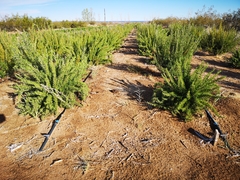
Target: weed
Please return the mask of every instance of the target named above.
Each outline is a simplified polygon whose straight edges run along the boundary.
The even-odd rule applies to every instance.
[[[136,96],[136,98],[139,103],[142,102],[143,98],[143,97],[142,93],[146,90],[141,90],[138,86],[136,91],[134,91]]]
[[[78,156],[78,162],[77,162],[75,167],[74,165],[74,170],[78,170],[81,169],[82,170],[82,174],[86,174],[84,173],[89,169],[90,165],[87,161],[82,158]]]

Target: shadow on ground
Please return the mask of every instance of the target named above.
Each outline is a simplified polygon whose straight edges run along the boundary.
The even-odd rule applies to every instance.
[[[136,83],[133,83],[127,80],[115,79],[111,79],[113,82],[118,84],[123,87],[123,90],[128,93],[126,94],[131,98],[129,99],[135,100],[143,105],[144,103],[142,102],[150,102],[153,92],[153,87],[151,86],[146,86],[141,83],[142,82],[136,81]]]
[[[148,67],[143,67],[131,64],[111,64],[113,65],[109,65],[108,67],[116,70],[124,71],[132,73],[136,73],[136,74],[148,76],[151,75],[156,77],[160,77],[161,75],[161,73],[159,72],[157,72],[153,70]]]
[[[204,60],[208,65],[206,72],[210,73],[208,72],[216,73],[219,71],[221,72],[218,74],[224,77],[224,79],[220,81],[220,84],[225,87],[230,87],[235,90],[240,91],[240,85],[238,81],[240,81],[240,73],[234,68],[230,68],[230,64],[228,62],[212,60],[208,59],[204,59]],[[196,69],[198,65],[192,65],[193,68]],[[228,79],[230,78],[234,80],[233,81],[229,81]]]
[[[0,123],[3,123],[6,119],[5,115],[4,114],[0,114]]]

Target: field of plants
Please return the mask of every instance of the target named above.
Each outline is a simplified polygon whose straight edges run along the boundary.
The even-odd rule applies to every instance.
[[[79,100],[83,100],[87,97],[88,91],[88,87],[83,83],[84,79],[88,74],[91,66],[96,65],[110,63],[112,53],[121,46],[121,43],[132,28],[132,25],[125,25],[127,26],[101,27],[91,28],[80,30],[57,31],[53,30],[39,31],[34,30],[19,34],[11,34],[4,32],[0,32],[0,43],[1,65],[0,73],[2,77],[13,73],[18,82],[14,87],[18,96],[17,105],[21,113],[35,117],[40,117],[53,114],[57,112],[58,108],[69,108],[75,105],[81,105]]]
[[[0,86],[1,99],[0,126],[1,134],[7,136],[5,140],[0,141],[1,152],[7,153],[7,158],[1,153],[3,160],[0,168],[7,172],[3,177],[7,179],[51,178],[55,177],[92,179],[96,178],[111,179],[128,178],[137,179],[141,178],[200,179],[210,179],[230,177],[230,179],[238,178],[240,135],[239,126],[233,125],[239,121],[239,112],[237,108],[240,103],[237,95],[240,91],[239,86],[240,68],[240,38],[238,30],[233,28],[228,29],[222,25],[206,27],[192,23],[180,22],[174,22],[166,27],[154,21],[150,23],[101,26],[62,30],[46,29],[42,30],[30,29],[25,32],[10,33],[4,31],[0,31],[0,75],[2,82]],[[205,134],[209,133],[209,124],[202,121],[207,119],[203,112],[208,108],[216,119],[221,122],[222,127],[229,133],[230,141],[219,142],[222,148],[203,143],[199,145],[198,139],[188,132],[191,127],[198,128]],[[41,140],[39,131],[44,131],[51,126],[51,120],[59,114],[64,108],[66,110],[53,138],[49,142],[44,151],[38,151]],[[223,85],[226,80],[233,91],[225,96]],[[209,58],[214,58],[214,63],[210,63]],[[223,173],[217,175],[212,172]],[[234,99],[229,96],[234,94]],[[4,103],[11,104],[7,107]]]
[[[81,30],[67,30],[63,31],[49,30],[40,31],[32,30],[28,32],[11,34],[4,32],[0,32],[0,74],[2,78],[7,75],[14,76],[17,82],[14,86],[17,96],[17,106],[20,110],[20,113],[34,117],[42,117],[56,113],[59,108],[69,108],[75,105],[81,105],[80,101],[85,99],[88,94],[88,88],[83,79],[91,72],[91,66],[103,64],[111,63],[111,56],[114,51],[120,48],[122,42],[128,33],[136,26],[138,33],[137,39],[139,47],[139,53],[152,59],[151,63],[155,64],[158,69],[162,73],[165,83],[156,85],[152,101],[153,106],[169,110],[174,114],[179,116],[187,121],[200,110],[201,111],[205,108],[209,108],[216,112],[209,101],[220,97],[219,85],[215,84],[223,78],[218,76],[219,72],[215,73],[209,72],[204,78],[203,76],[208,66],[201,64],[193,73],[191,70],[191,59],[198,48],[216,55],[235,51],[233,57],[229,59],[230,63],[235,67],[239,67],[239,50],[235,50],[239,42],[239,37],[236,30],[225,30],[222,26],[205,29],[202,27],[180,23],[174,23],[167,28],[163,28],[161,25],[151,24],[137,25],[131,24],[106,27],[85,28]]]
[[[233,58],[228,59],[232,65],[237,67],[235,60],[239,52],[236,48],[240,41],[240,39],[236,30],[224,30],[222,26],[205,29],[197,26],[186,24],[173,24],[166,30],[160,25],[148,25],[143,26],[138,29],[138,34],[139,50],[141,54],[153,58],[152,63],[156,64],[157,68],[161,71],[164,79],[164,83],[156,84],[155,90],[153,96],[153,100],[152,105],[163,109],[170,110],[173,114],[177,114],[186,121],[191,119],[192,115],[196,114],[199,110],[201,111],[208,107],[214,111],[214,107],[209,103],[210,101],[220,97],[219,85],[217,84],[223,77],[218,76],[220,72],[209,72],[206,74],[207,65],[203,63],[200,65],[192,72],[191,60],[195,52],[200,49],[209,52],[214,55],[218,55],[229,52],[235,51]]]

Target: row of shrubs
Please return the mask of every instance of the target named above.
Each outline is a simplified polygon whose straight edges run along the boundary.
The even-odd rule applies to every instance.
[[[205,6],[203,9],[195,13],[195,16],[188,18],[168,17],[164,19],[159,19],[155,18],[150,22],[152,23],[164,26],[164,27],[168,27],[170,24],[175,23],[192,24],[197,26],[210,27],[214,27],[214,26],[218,28],[220,25],[224,27],[224,29],[234,29],[238,31],[240,31],[240,7],[238,10],[226,13],[220,14],[218,14],[211,6],[207,11]]]
[[[217,82],[224,78],[219,76],[219,72],[213,72],[206,73],[207,65],[203,63],[200,65],[193,71],[191,65],[191,60],[194,53],[200,48],[207,50],[214,54],[219,54],[233,50],[239,42],[239,38],[237,34],[236,30],[224,30],[222,26],[218,28],[214,27],[207,30],[202,27],[194,26],[196,25],[177,23],[173,23],[167,28],[163,28],[163,26],[154,24],[138,26],[138,36],[137,36],[140,54],[151,57],[164,78],[164,83],[157,83],[155,86],[154,92],[151,104],[156,107],[169,110],[169,111],[187,121],[191,120],[193,115],[206,108],[209,108],[216,112],[214,107],[211,102],[215,99],[219,97],[219,87]]]
[[[34,28],[37,30],[39,30],[51,28],[55,29],[66,28],[77,28],[86,27],[90,25],[96,25],[97,23],[96,21],[89,21],[91,22],[76,20],[72,21],[66,20],[58,21],[54,21],[54,22],[49,19],[45,17],[38,17],[34,18],[27,15],[23,15],[21,16],[17,14],[16,15],[8,16],[3,17],[0,21],[0,30],[5,31],[12,32],[21,31],[27,31]],[[100,25],[106,26],[108,24],[103,22],[97,24]]]
[[[191,48],[191,55],[197,49],[201,50],[206,51],[213,55],[218,55],[229,52],[233,54],[234,59],[229,59],[233,66],[238,67],[236,62],[237,54],[238,49],[237,48],[240,43],[240,37],[238,32],[234,29],[230,29],[226,30],[221,24],[219,27],[214,26],[211,28],[206,28],[199,26],[186,24],[180,22],[180,23],[173,23],[169,28],[165,28],[164,29],[162,25],[158,25],[154,23],[150,25],[141,26],[138,34],[139,50],[140,54],[154,58],[159,55],[164,56],[165,61],[164,59],[161,65],[168,66],[169,62],[171,66],[171,63],[168,56],[176,56],[167,52],[157,53],[157,51],[164,51],[164,47],[162,50],[159,46],[159,41],[163,41],[166,43],[170,43],[169,38],[171,37],[174,39],[171,41],[177,41],[182,44],[178,44],[177,48],[182,48],[182,51],[187,51],[188,53]],[[189,32],[182,32],[187,36],[180,41],[177,36],[176,38],[172,29],[173,25],[175,26],[177,25],[181,27],[177,30],[179,34],[185,29],[183,28],[190,26],[192,30]],[[193,46],[187,41],[191,40],[196,41],[195,45]],[[164,33],[164,37],[162,36]]]
[[[28,30],[33,28],[40,29],[44,29],[48,28],[52,25],[52,21],[49,19],[45,17],[41,17],[33,18],[26,15],[21,16],[17,14],[16,15],[8,16],[6,16],[0,20],[0,30],[5,31],[13,32],[18,31],[28,31]]]
[[[191,18],[186,18],[168,17],[164,19],[158,19],[156,18],[149,22],[159,24],[167,28],[170,24],[178,22],[188,24],[190,23],[198,26],[213,27],[217,27],[217,28],[221,25],[226,29],[234,29],[238,31],[240,30],[240,9],[227,13],[219,14],[215,11],[213,7],[208,8],[207,10],[205,6],[202,9],[195,12],[195,16],[189,17]],[[43,29],[51,27],[55,29],[64,28],[74,28],[85,27],[89,25],[107,25],[107,22],[98,23],[95,21],[82,21],[78,20],[72,21],[67,20],[57,21],[52,21],[45,17],[41,17],[33,18],[25,14],[21,16],[17,14],[16,15],[8,16],[3,17],[0,21],[0,29],[7,31],[26,31],[34,27],[39,29]]]
[[[113,51],[121,46],[124,39],[133,27],[129,24],[124,26],[117,26],[93,28],[88,30],[64,31],[58,31],[51,29],[44,31],[37,31],[33,30],[19,34],[11,34],[4,32],[0,32],[0,61],[6,68],[4,70],[2,65],[0,71],[3,74],[6,69],[13,74],[17,82],[14,86],[17,97],[16,102],[21,114],[28,115],[35,117],[43,117],[57,112],[58,108],[69,108],[75,105],[81,105],[81,101],[87,97],[88,91],[87,85],[83,82],[88,73],[89,69],[92,65],[104,64],[111,61],[111,55]]]

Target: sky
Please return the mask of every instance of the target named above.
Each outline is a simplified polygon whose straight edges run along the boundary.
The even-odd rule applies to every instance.
[[[91,10],[96,21],[104,21],[104,11],[105,9],[106,21],[149,21],[154,19],[163,19],[169,17],[187,18],[195,16],[195,12],[203,9],[204,5],[206,10],[212,7],[216,12],[221,14],[226,13],[230,13],[239,9],[240,9],[240,0],[0,0],[0,18],[4,18],[5,14],[9,16],[18,14],[23,15],[25,14],[34,18],[37,17],[45,17],[53,21],[72,20],[82,20],[82,11],[85,9]]]

